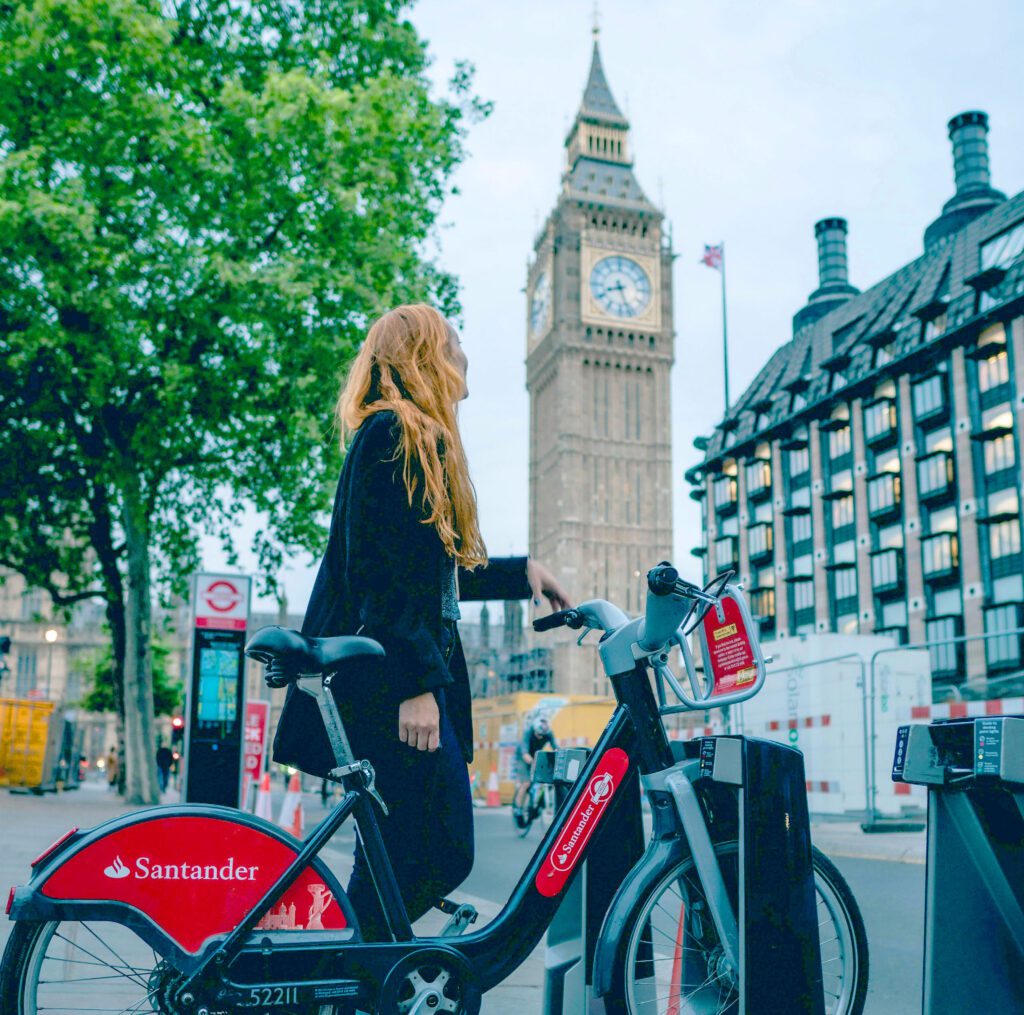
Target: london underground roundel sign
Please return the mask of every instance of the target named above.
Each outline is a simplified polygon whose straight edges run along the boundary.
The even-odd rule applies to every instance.
[[[199,574],[196,580],[195,611],[195,627],[228,630],[245,630],[248,618],[250,591],[250,580],[247,576]]]

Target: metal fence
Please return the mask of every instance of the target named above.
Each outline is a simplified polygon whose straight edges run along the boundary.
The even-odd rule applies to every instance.
[[[811,772],[843,773],[842,808],[847,816],[862,817],[866,825],[877,826],[887,818],[922,810],[925,796],[905,786],[894,787],[890,778],[896,726],[908,722],[980,714],[1001,714],[1005,709],[1024,712],[1024,669],[989,679],[965,680],[955,683],[933,682],[930,667],[936,653],[950,648],[959,652],[969,643],[993,643],[999,652],[999,640],[1024,638],[1024,626],[1007,630],[882,647],[870,653],[855,651],[780,667],[769,666],[768,679],[808,687],[815,683],[843,686],[842,705],[837,698],[828,708],[817,707],[817,713],[847,710],[837,717],[813,715],[813,705],[805,714],[791,713],[766,734],[748,721],[751,703],[733,710],[726,720],[728,730],[788,740],[805,752],[809,792],[827,792],[829,779],[813,778]],[[929,652],[927,661],[906,657],[899,663],[893,663],[897,653]],[[859,729],[844,720],[857,697]],[[863,774],[863,793],[851,774],[855,768]],[[913,686],[915,673],[928,680],[928,687]],[[879,808],[879,792],[885,793],[884,806]],[[858,694],[852,692],[851,685],[855,680]],[[841,776],[830,776],[835,786]],[[820,669],[820,680],[812,673]]]

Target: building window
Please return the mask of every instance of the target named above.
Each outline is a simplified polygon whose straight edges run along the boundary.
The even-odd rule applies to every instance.
[[[762,523],[749,527],[747,534],[749,555],[752,561],[756,561],[771,555],[773,547],[773,526],[767,523]]]
[[[926,580],[937,580],[954,577],[958,570],[958,542],[955,534],[946,531],[921,539],[923,575]]]
[[[961,618],[957,616],[931,618],[925,622],[925,632],[930,654],[933,679],[952,680],[962,675],[961,657],[962,653],[962,643],[950,643],[950,639],[958,638],[961,633]]]
[[[775,589],[771,587],[760,587],[751,590],[750,597],[751,612],[755,618],[761,622],[762,628],[773,626],[775,617]]]
[[[812,516],[808,513],[791,516],[791,539],[793,552],[799,552],[805,544],[810,542],[813,534],[812,525]]]
[[[869,515],[873,520],[885,518],[899,511],[900,501],[900,476],[893,473],[884,473],[868,480],[867,486]]]
[[[919,423],[936,418],[945,414],[947,409],[945,394],[945,380],[943,374],[934,374],[912,385],[913,408],[915,420]]]
[[[873,358],[873,364],[874,368],[879,368],[893,361],[894,355],[894,346],[892,342],[883,345],[877,346],[874,351]]]
[[[795,577],[805,577],[810,578],[813,573],[813,556],[810,554],[806,554],[794,558],[792,564],[792,575]]]
[[[927,320],[924,325],[924,341],[931,341],[945,333],[947,325],[947,313],[944,311]]]
[[[851,600],[851,607],[850,612],[844,613],[837,615],[836,626],[836,632],[843,634],[857,634],[859,630],[859,626],[858,615],[856,611],[856,600]],[[837,609],[841,605],[837,603]]]
[[[894,524],[878,530],[877,549],[901,549],[904,545],[904,536],[902,524]]]
[[[840,459],[850,454],[852,450],[850,426],[844,426],[839,429],[831,430],[828,437],[829,451],[829,455],[832,460]]]
[[[809,610],[813,610],[814,604],[814,590],[813,581],[807,580],[803,580],[794,583],[794,610],[798,613]]]
[[[716,511],[723,512],[734,510],[736,506],[737,494],[737,485],[734,477],[725,476],[713,482],[713,498]]]
[[[1015,455],[1014,438],[1012,432],[984,442],[984,464],[985,474],[989,476],[1014,468],[1016,460]]]
[[[894,549],[888,549],[872,554],[871,562],[872,585],[876,595],[883,595],[900,590],[902,586],[902,551]]]
[[[734,535],[716,540],[714,545],[716,566],[719,572],[727,570],[735,570],[737,559],[737,539]]]
[[[36,688],[37,660],[36,650],[32,648],[19,648],[17,657],[15,681],[15,697],[23,698]]]
[[[988,526],[989,532],[989,550],[995,576],[1000,577],[1007,573],[1020,571],[1020,554],[1021,548],[1020,525],[1018,520],[1012,519]]]
[[[854,524],[854,499],[852,494],[846,496],[840,497],[832,501],[832,527],[834,531],[842,529],[846,526]]]
[[[896,410],[895,403],[892,399],[886,398],[873,403],[864,409],[864,423],[865,439],[868,444],[881,444],[896,438]]]
[[[856,599],[857,593],[857,580],[856,567],[845,567],[833,571],[834,591],[834,596],[837,601],[837,612],[848,612],[844,609],[840,609],[838,602],[843,600]]]
[[[809,473],[810,465],[809,448],[803,447],[787,452],[788,456],[788,469],[790,478],[794,479]]]
[[[1024,250],[1024,220],[1011,227],[981,246],[980,251],[981,270],[986,270],[993,267],[1005,267],[1011,264]]]
[[[885,628],[906,627],[908,619],[906,600],[901,600],[884,604],[881,611],[882,623]]]
[[[1021,605],[1016,603],[985,607],[984,612],[985,632],[989,637],[985,638],[986,658],[989,670],[1016,669],[1021,666],[1021,635],[1018,630],[1021,625]]]
[[[747,494],[751,499],[769,495],[771,491],[771,467],[770,462],[763,460],[756,460],[749,463],[746,467],[746,476]]]
[[[1007,351],[1003,350],[995,355],[978,361],[978,387],[980,392],[987,392],[1002,385],[1009,383],[1009,368]]]
[[[951,492],[953,488],[953,459],[951,453],[947,451],[938,451],[918,459],[918,495],[923,500],[943,497]]]

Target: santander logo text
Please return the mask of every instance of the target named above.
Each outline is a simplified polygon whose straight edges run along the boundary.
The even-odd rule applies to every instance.
[[[238,865],[233,855],[223,864],[194,865],[186,862],[172,863],[156,863],[148,856],[141,856],[135,859],[130,867],[125,865],[120,856],[116,856],[113,862],[102,870],[105,876],[112,879],[122,879],[130,876],[140,880],[227,881],[246,881],[255,880],[259,869],[258,865]]]
[[[617,788],[629,769],[629,756],[620,748],[611,748],[601,758],[584,791],[566,821],[558,839],[543,863],[535,879],[536,888],[543,895],[550,897],[559,894],[576,865],[601,818],[607,809]]]

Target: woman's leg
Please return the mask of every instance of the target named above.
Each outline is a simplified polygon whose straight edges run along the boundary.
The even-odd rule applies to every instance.
[[[388,818],[377,812],[383,838],[411,921],[415,921],[468,876],[473,864],[473,840],[472,805],[467,767],[460,751],[442,699],[440,740],[442,745],[435,753],[419,752],[398,741],[392,723],[371,742],[357,733],[352,746],[374,763],[376,785],[389,810]],[[366,939],[387,939],[387,930],[363,851],[357,842],[355,864],[348,891]]]

